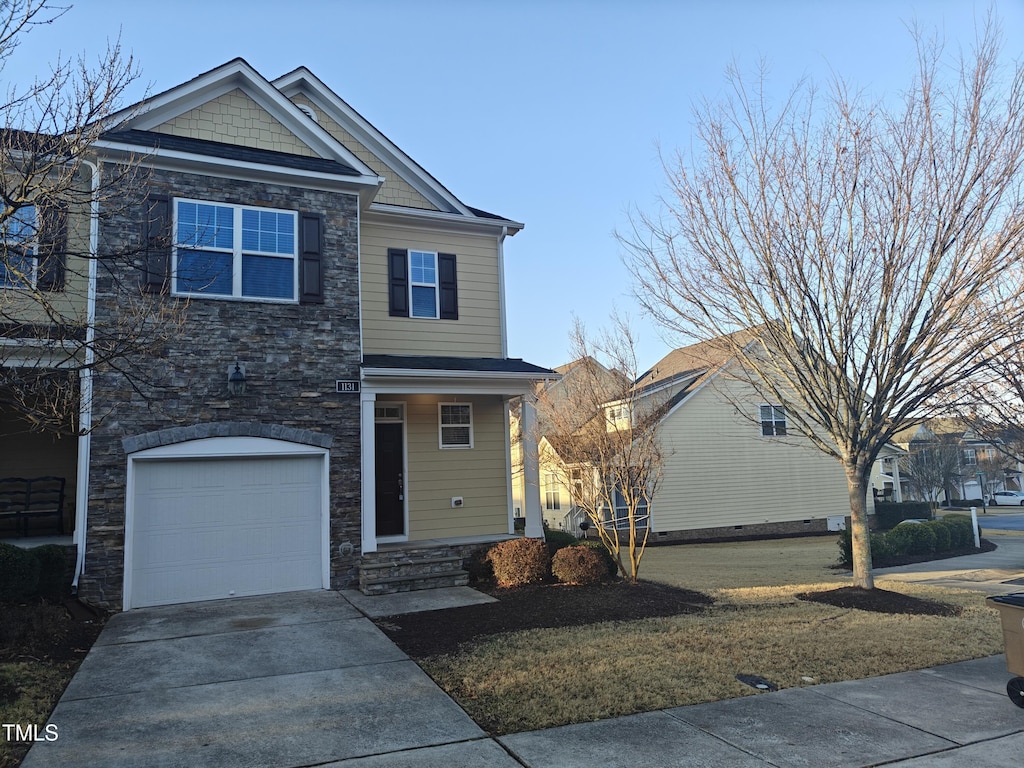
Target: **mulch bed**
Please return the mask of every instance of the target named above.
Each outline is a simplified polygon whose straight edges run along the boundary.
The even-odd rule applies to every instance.
[[[53,662],[80,661],[84,658],[100,633],[107,616],[71,598],[61,604],[51,604],[40,600],[19,604],[8,604],[0,606],[3,620],[0,624],[0,662],[33,661],[49,661]]]
[[[914,597],[900,593],[877,588],[868,590],[857,587],[843,587],[838,589],[796,594],[798,599],[842,608],[892,614],[955,616],[961,612],[961,608],[943,603]]]
[[[510,589],[498,589],[477,583],[475,587],[497,598],[499,602],[387,617],[376,620],[377,625],[404,651],[415,658],[451,653],[463,644],[488,635],[531,629],[576,626],[609,621],[628,621],[698,612],[713,603],[713,599],[703,593],[647,582],[615,582],[594,586],[540,585]]]

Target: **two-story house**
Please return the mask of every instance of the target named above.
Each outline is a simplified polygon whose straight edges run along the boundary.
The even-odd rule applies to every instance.
[[[111,174],[126,164],[138,164],[139,180],[93,230],[91,248],[140,252],[131,266],[97,273],[88,298],[97,325],[117,310],[114,282],[136,281],[155,315],[172,304],[184,314],[181,329],[147,362],[155,386],[139,392],[112,366],[99,365],[85,375],[83,408],[96,425],[78,440],[74,538],[79,550],[78,585],[81,596],[100,605],[125,608],[315,588],[395,588],[387,566],[393,552],[416,553],[430,566],[459,559],[469,548],[513,534],[508,402],[554,372],[507,356],[503,244],[524,225],[462,203],[304,67],[270,82],[240,58],[124,110],[96,146],[96,174]]]

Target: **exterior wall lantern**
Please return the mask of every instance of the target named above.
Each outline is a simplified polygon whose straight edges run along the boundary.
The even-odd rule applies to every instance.
[[[244,395],[246,391],[246,379],[244,367],[238,362],[233,365],[233,370],[229,365],[228,378],[228,391],[230,396],[235,397]]]

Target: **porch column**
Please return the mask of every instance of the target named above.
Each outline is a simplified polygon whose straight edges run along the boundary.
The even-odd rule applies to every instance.
[[[376,536],[375,459],[375,393],[363,391],[360,395],[361,415],[360,431],[361,439],[361,554],[367,554],[377,551]]]
[[[899,456],[894,456],[893,458],[894,498],[895,503],[902,503],[903,499],[902,496],[901,481],[899,463]]]
[[[532,538],[544,538],[544,532],[539,489],[539,468],[537,422],[533,395],[524,395],[522,402],[521,438],[524,472],[524,494],[525,536]]]

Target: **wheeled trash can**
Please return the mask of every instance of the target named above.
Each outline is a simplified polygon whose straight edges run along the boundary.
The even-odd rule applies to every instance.
[[[1009,672],[1015,676],[1007,684],[1007,694],[1016,706],[1024,708],[1024,592],[1006,595],[989,597],[999,610],[1004,641],[1007,667]]]

